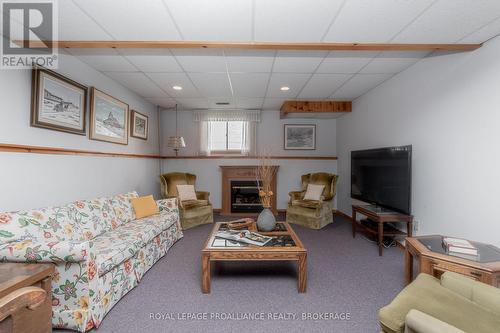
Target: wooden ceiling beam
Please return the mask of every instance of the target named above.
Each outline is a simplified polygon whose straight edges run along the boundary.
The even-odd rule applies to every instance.
[[[29,41],[31,47],[42,47],[48,44],[53,44],[57,48],[69,48],[73,49],[86,48],[104,49],[107,48],[130,49],[138,48],[141,49],[150,48],[157,49],[161,48],[178,49],[187,48],[191,49],[200,48],[225,49],[259,49],[282,50],[311,50],[364,51],[467,51],[475,50],[483,45],[481,44],[402,44],[380,43],[290,43],[268,42],[217,42],[213,41],[209,42],[205,41],[68,41],[53,42]],[[25,42],[23,40],[13,41],[17,44],[21,45]]]
[[[302,114],[337,113],[346,113],[352,111],[352,101],[285,101],[282,105],[280,109],[280,113],[281,117],[285,117],[289,114],[299,113]]]

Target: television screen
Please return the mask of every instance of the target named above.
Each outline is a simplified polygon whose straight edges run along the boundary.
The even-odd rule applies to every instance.
[[[357,199],[385,208],[407,214],[411,214],[411,146],[404,146],[400,147],[395,147],[356,151],[351,151],[351,197]]]

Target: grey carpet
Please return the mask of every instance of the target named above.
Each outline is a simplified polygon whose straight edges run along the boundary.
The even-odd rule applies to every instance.
[[[378,257],[377,246],[360,237],[352,238],[350,222],[338,217],[334,223],[319,231],[293,226],[308,250],[308,273],[307,294],[297,294],[296,268],[293,263],[217,263],[212,272],[212,293],[205,295],[200,292],[200,251],[212,226],[206,225],[186,231],[184,236],[144,277],[140,284],[126,295],[106,316],[96,333],[119,332],[325,332],[380,332],[377,317],[378,309],[388,303],[404,286],[403,263],[403,252],[395,247],[385,250],[383,257]],[[239,315],[256,312],[265,314],[266,320],[187,320],[179,318],[183,313],[206,313],[219,314],[230,313]],[[302,320],[302,314],[339,313],[350,312],[350,321],[331,320]],[[294,320],[279,319],[271,320],[266,317],[271,313],[291,313],[298,317]],[[171,313],[174,319],[155,320],[150,318],[151,313]]]

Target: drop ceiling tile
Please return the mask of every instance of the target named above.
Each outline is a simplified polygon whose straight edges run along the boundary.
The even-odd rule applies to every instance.
[[[307,1],[307,3],[302,0],[255,0],[255,41],[262,41],[301,42],[309,42],[320,41],[327,30],[331,22],[337,14],[343,0],[325,0]]]
[[[289,100],[290,99],[282,98],[265,98],[264,101],[262,108],[262,110],[280,110],[283,103],[287,100]]]
[[[317,73],[332,73],[343,74],[356,73],[360,70],[372,59],[380,52],[366,51],[332,51],[323,61],[317,70]]]
[[[309,74],[273,73],[270,80],[266,96],[267,97],[288,98],[292,98],[296,97],[311,75]],[[288,91],[281,91],[280,88],[286,86],[290,88]]]
[[[181,109],[206,109],[209,107],[209,103],[207,98],[175,98],[178,103]]]
[[[172,49],[171,51],[186,72],[227,72],[226,64],[223,55],[222,50],[212,49]]]
[[[276,56],[273,68],[273,72],[305,73],[313,73],[326,55],[329,53],[325,51],[279,51]]]
[[[189,76],[200,93],[205,97],[232,97],[232,94],[227,73],[188,73]]]
[[[372,89],[392,76],[392,74],[357,74],[334,93],[331,97],[335,99],[343,99],[352,100],[362,95]]]
[[[471,1],[469,0],[448,0],[446,1],[438,1],[433,6],[398,35],[394,40],[395,43],[454,43],[491,22],[500,16],[500,1],[496,0]]]
[[[273,64],[274,58],[276,52],[269,50],[226,50],[224,52],[229,72],[270,72]]]
[[[116,71],[131,72],[138,70],[131,64],[114,49],[68,49],[68,52],[77,57],[94,68],[100,71]]]
[[[403,1],[399,0],[347,0],[341,11],[325,38],[325,41],[350,43],[354,42],[361,43],[379,43],[388,42],[410,22],[431,4],[434,0]]]
[[[237,108],[252,109],[260,109],[263,103],[264,99],[265,98],[237,98],[236,100],[236,104]]]
[[[352,74],[314,74],[305,86],[298,96],[299,98],[308,99],[318,98],[325,99],[332,95],[338,88],[352,76]]]
[[[147,98],[145,99],[154,104],[164,108],[170,108],[175,106],[176,102],[174,99],[167,97],[155,97],[151,98]]]
[[[267,83],[268,83],[270,74],[264,73],[230,73],[231,82],[235,96],[244,97],[264,97],[266,92]]]
[[[236,41],[248,41],[252,40],[252,0],[242,0],[238,1],[230,0],[213,0],[209,1],[189,0],[166,0],[165,2],[170,10],[185,40]]]
[[[92,17],[107,31],[117,40],[179,40],[180,36],[177,31],[175,26],[168,13],[162,0],[134,1],[127,1],[126,3],[122,1],[82,0],[74,0],[75,3]]]
[[[71,1],[58,1],[58,40],[111,40],[112,38],[93,20]]]
[[[147,77],[143,73],[137,72],[103,72],[108,76],[143,97],[169,97],[166,93],[159,88]]]
[[[497,19],[478,30],[477,30],[461,39],[459,42],[462,43],[482,43],[500,34],[500,17]]]
[[[117,51],[121,54],[141,71],[146,72],[173,72],[178,73],[183,71],[169,50],[161,49],[120,49]]]
[[[430,52],[424,51],[422,52],[382,52],[360,71],[360,73],[370,73],[374,74],[379,73],[393,74],[398,73],[409,67],[417,62],[426,56]]]
[[[145,73],[146,75],[171,96],[174,97],[187,98],[202,97],[199,92],[193,84],[188,76],[184,73]],[[173,89],[173,86],[181,86],[183,89],[179,91]]]

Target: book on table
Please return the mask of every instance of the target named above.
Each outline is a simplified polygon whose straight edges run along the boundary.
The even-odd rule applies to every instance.
[[[238,242],[259,246],[263,246],[269,242],[273,238],[268,236],[267,236],[246,230],[227,230],[223,231],[218,231],[215,235],[215,237]]]
[[[473,256],[477,256],[478,254],[478,250],[472,243],[467,240],[459,238],[444,237],[443,240],[443,244],[447,250],[448,252],[464,254]]]

